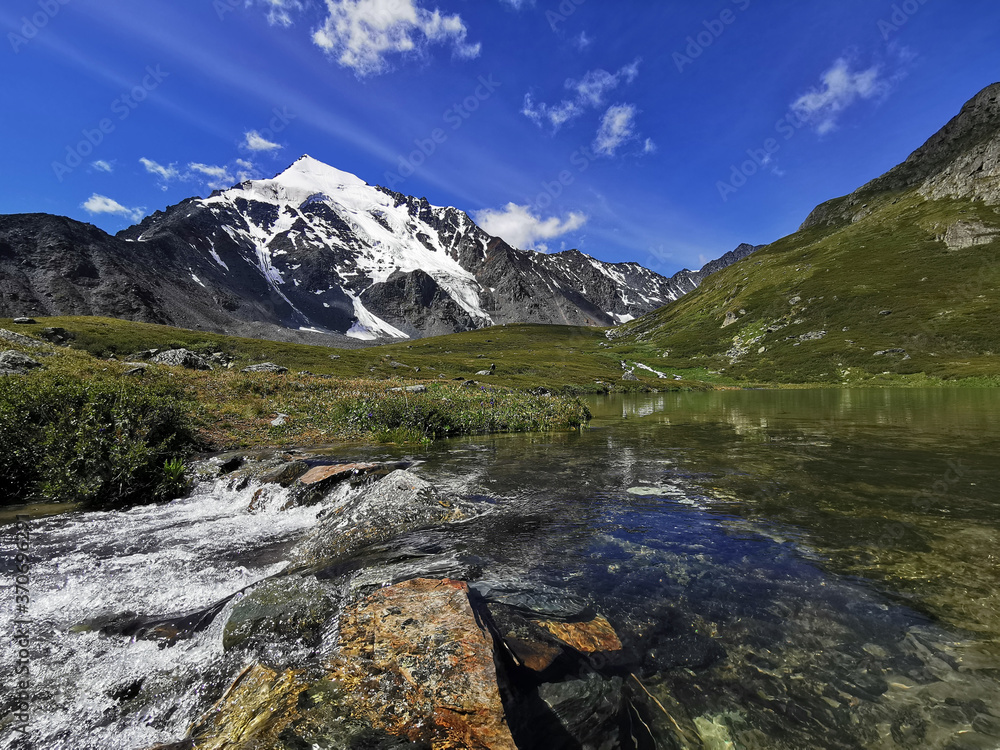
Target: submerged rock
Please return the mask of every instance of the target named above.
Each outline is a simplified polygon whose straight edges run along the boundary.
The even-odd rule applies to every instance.
[[[537,623],[562,642],[583,653],[591,653],[605,651],[618,651],[622,649],[622,644],[617,634],[606,618],[599,616],[590,621],[569,623],[554,621],[541,621]]]
[[[336,506],[322,518],[315,530],[292,550],[292,566],[320,568],[348,557],[370,544],[386,541],[404,532],[464,518],[468,516],[457,501],[444,499],[431,484],[406,470],[396,470],[378,482]]]
[[[375,727],[414,741],[430,742],[434,748],[469,748],[481,750],[517,750],[504,716],[493,657],[493,641],[480,624],[470,604],[466,583],[452,580],[416,579],[380,590],[356,606],[344,611],[340,627],[342,650],[330,676],[345,688],[353,715],[362,717]]]
[[[196,724],[189,733],[191,745],[199,750],[248,750],[252,748],[282,748],[279,736],[292,719],[299,695],[309,687],[301,672],[290,670],[281,673],[259,664],[253,664],[241,673],[211,711]]]
[[[309,646],[318,642],[325,626],[336,610],[336,604],[329,590],[314,579],[290,580],[286,578],[276,578],[265,582],[250,592],[234,605],[224,628],[222,640],[224,650],[228,651],[256,641],[274,647],[278,642],[299,643]]]
[[[607,680],[597,678],[542,684],[538,689],[538,695],[544,705],[554,716],[563,730],[580,746],[597,750],[614,750],[623,746],[620,732],[625,704],[622,678],[616,677]]]

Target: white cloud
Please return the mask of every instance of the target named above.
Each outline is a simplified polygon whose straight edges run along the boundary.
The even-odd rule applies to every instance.
[[[523,7],[530,5],[534,5],[534,0],[501,0],[502,3],[516,10],[519,10]]]
[[[421,0],[324,0],[329,14],[323,24],[313,35],[313,42],[338,61],[340,65],[352,69],[360,76],[372,75],[384,72],[389,68],[388,58],[393,55],[406,54],[423,54],[431,44],[450,44],[456,57],[473,58],[479,56],[481,45],[467,43],[467,28],[459,15],[442,15],[439,10],[430,11],[420,6]]]
[[[623,80],[626,84],[632,83],[638,75],[638,69],[639,61],[638,60],[614,73],[609,73],[601,68],[587,73],[579,82],[567,81],[566,86],[577,92],[578,101],[597,107],[603,104],[606,94],[618,87]]]
[[[291,11],[301,11],[304,5],[298,0],[262,0],[263,4],[269,8],[267,19],[270,25],[279,25],[287,28],[292,25]]]
[[[108,197],[95,193],[86,201],[80,206],[90,214],[109,214],[122,216],[136,222],[143,218],[146,212],[146,208],[129,208]]]
[[[226,166],[217,166],[198,163],[190,163],[188,167],[190,175],[196,178],[200,174],[208,187],[212,189],[223,189],[231,186],[237,181]]]
[[[91,167],[97,171],[109,173],[113,172],[113,165],[107,161],[103,160],[97,160],[91,163]]]
[[[574,44],[579,51],[582,51],[586,49],[591,45],[593,40],[583,30],[579,36],[574,39]]]
[[[821,85],[804,94],[794,101],[791,106],[793,112],[806,121],[812,123],[817,132],[822,135],[835,129],[840,115],[857,100],[869,100],[883,95],[889,89],[889,82],[880,77],[881,71],[877,65],[862,71],[852,71],[850,62],[844,58],[840,58],[821,77]]]
[[[513,246],[522,249],[535,249],[538,241],[552,239],[578,229],[586,223],[587,218],[583,213],[572,212],[563,219],[556,217],[542,218],[532,212],[530,206],[521,206],[511,202],[501,209],[485,209],[474,214],[474,220],[489,234],[500,237]],[[544,244],[536,249],[544,249]]]
[[[161,165],[156,162],[142,156],[139,161],[145,168],[147,172],[157,175],[162,181],[167,182],[179,178],[180,174],[175,165],[173,164],[166,166]]]
[[[649,154],[654,153],[659,149],[655,142],[651,138],[646,138],[644,145],[643,152]]]
[[[575,102],[569,101],[564,101],[554,107],[543,103],[536,104],[531,95],[527,93],[521,113],[542,127],[546,122],[552,126],[554,132],[558,131],[564,124],[583,114],[585,110]]]
[[[639,59],[613,73],[599,68],[588,72],[578,81],[569,78],[565,83],[565,87],[573,92],[574,96],[555,105],[536,103],[530,93],[526,95],[522,113],[540,126],[550,125],[555,133],[568,122],[582,115],[590,108],[600,107],[609,93],[624,83],[632,83],[638,75]]]
[[[264,151],[274,151],[282,148],[280,144],[268,140],[259,134],[256,130],[245,132],[245,138],[243,147],[251,151],[257,152]]]
[[[636,106],[629,104],[613,105],[605,112],[596,138],[592,147],[598,153],[612,157],[620,146],[634,137],[634,123],[637,112]]]

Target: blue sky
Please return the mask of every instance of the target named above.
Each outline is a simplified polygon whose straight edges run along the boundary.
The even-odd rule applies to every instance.
[[[249,177],[272,177],[305,152],[367,181],[468,211],[484,226],[517,246],[551,251],[575,247],[606,261],[638,261],[662,273],[698,266],[743,242],[767,243],[794,231],[815,204],[850,191],[904,159],[982,88],[1000,79],[1000,5],[993,0],[862,1],[720,0],[699,3],[645,0],[5,0],[1,9],[0,213],[45,212],[67,215],[115,232],[158,209]]]

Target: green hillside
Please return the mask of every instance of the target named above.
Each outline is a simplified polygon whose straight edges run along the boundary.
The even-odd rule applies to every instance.
[[[784,382],[856,382],[878,374],[924,375],[945,379],[1000,375],[1000,209],[968,200],[926,200],[913,190],[902,194],[880,196],[862,220],[837,226],[814,226],[777,241],[747,259],[710,277],[699,290],[622,328],[622,340],[656,346],[669,353],[664,364],[699,363],[740,380]],[[985,244],[950,248],[945,238],[950,230],[957,237],[966,226],[974,226],[984,240],[994,230],[994,238]]]

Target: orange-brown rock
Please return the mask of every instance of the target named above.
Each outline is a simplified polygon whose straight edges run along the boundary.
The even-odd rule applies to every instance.
[[[311,485],[328,479],[341,478],[346,479],[355,474],[362,474],[377,469],[379,464],[367,463],[351,463],[347,464],[315,466],[297,479],[301,485]]]
[[[604,651],[617,651],[622,649],[622,645],[615,631],[605,617],[599,615],[592,620],[585,622],[572,623],[553,621],[538,621],[538,625],[544,628],[562,642],[583,653],[590,653]]]
[[[492,639],[479,623],[470,605],[467,585],[461,581],[417,579],[379,590],[365,601],[344,611],[340,626],[342,650],[332,666],[331,677],[343,686],[345,694],[351,696],[351,712],[390,734],[430,743],[435,750],[466,748],[473,750],[516,750],[506,721],[497,684]]]

